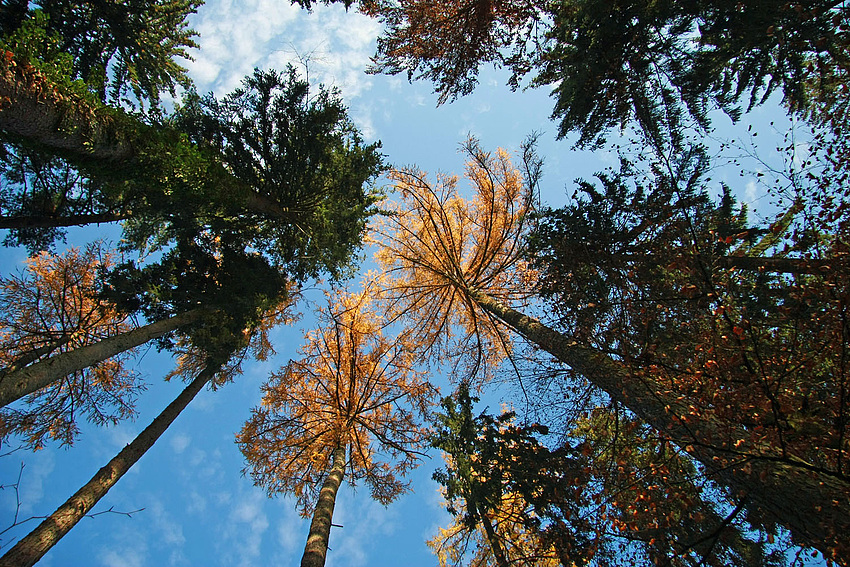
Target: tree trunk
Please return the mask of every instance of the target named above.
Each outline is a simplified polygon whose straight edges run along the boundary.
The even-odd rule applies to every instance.
[[[164,320],[158,321],[77,349],[59,354],[16,371],[10,372],[0,379],[0,407],[3,407],[68,375],[140,345],[148,341],[162,336],[183,326],[197,321],[210,310],[203,308],[198,308]]]
[[[5,368],[0,369],[0,384],[2,384],[3,378],[8,374],[19,370],[26,367],[43,357],[48,355],[52,352],[70,341],[71,337],[70,333],[63,333],[62,338],[57,340],[53,340],[47,344],[23,353],[16,358]]]
[[[789,258],[775,257],[729,256],[725,256],[718,259],[718,264],[723,267],[735,268],[743,270],[773,273],[808,274],[826,274],[833,273],[837,268],[846,265],[846,261],[842,258],[822,259]]]
[[[82,226],[90,224],[110,223],[128,219],[130,215],[123,215],[115,213],[100,213],[98,214],[77,214],[65,216],[52,216],[44,215],[0,217],[0,229],[45,228],[56,228],[76,226]]]
[[[134,183],[147,184],[146,175],[156,176],[158,171],[170,178],[198,178],[198,171],[174,171],[172,160],[168,157],[160,164],[157,151],[148,151],[151,144],[162,144],[161,137],[150,135],[153,129],[120,110],[72,94],[68,95],[38,72],[22,73],[28,65],[0,58],[0,129],[4,138],[30,145],[59,156],[84,172],[103,170],[105,162],[125,172]],[[205,157],[190,167],[206,169],[208,174],[203,176],[216,186],[220,193],[239,199],[248,211],[293,224],[309,219],[308,214],[283,207],[274,199],[260,193],[232,175],[219,163]],[[168,143],[190,145],[176,133],[172,136],[163,128]],[[171,149],[174,154],[193,153],[189,147]],[[143,153],[154,165],[136,163]],[[157,185],[161,180],[152,178],[150,185]]]
[[[485,513],[479,513],[486,536],[497,565],[499,567],[509,567],[509,564],[505,555],[504,550],[492,525]]]
[[[846,478],[792,456],[782,454],[777,448],[754,441],[751,432],[728,424],[719,424],[709,415],[702,415],[684,396],[672,395],[664,388],[647,379],[631,377],[622,366],[605,354],[583,346],[534,319],[503,305],[486,294],[470,291],[469,296],[484,309],[511,327],[526,339],[573,369],[671,440],[706,467],[706,473],[739,495],[747,495],[753,503],[776,517],[777,521],[791,530],[797,542],[815,547],[831,559],[845,565],[850,554],[850,483]]]
[[[121,139],[117,132],[117,117],[124,115],[109,111],[105,106],[91,102],[78,95],[64,95],[41,73],[36,71],[27,63],[16,58],[13,53],[11,58],[3,58],[0,62],[0,128],[12,137],[56,151],[61,155],[69,152],[82,154],[91,159],[114,161],[125,160],[133,154],[132,145]]]
[[[51,515],[7,552],[0,560],[0,567],[28,567],[34,564],[90,511],[107,492],[145,453],[157,440],[219,369],[209,367],[204,370],[126,447]]]
[[[304,552],[301,563],[301,567],[324,567],[328,548],[329,537],[336,495],[344,476],[346,452],[344,445],[334,449],[330,471],[321,489],[312,520]]]

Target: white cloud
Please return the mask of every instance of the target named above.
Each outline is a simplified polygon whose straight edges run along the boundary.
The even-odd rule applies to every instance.
[[[269,526],[268,518],[263,509],[266,499],[264,495],[258,491],[245,492],[241,491],[236,496],[227,520],[221,527],[223,534],[221,541],[221,554],[222,564],[251,566],[259,563],[264,535]]]
[[[182,454],[191,442],[191,436],[184,434],[178,434],[171,437],[170,442],[171,447],[174,452],[178,454]]]
[[[367,493],[352,494],[352,486],[346,485],[341,488],[334,514],[333,523],[344,526],[332,529],[329,544],[330,550],[327,557],[328,567],[341,566],[356,567],[367,564],[369,547],[380,541],[386,541],[386,537],[392,534],[400,524],[397,511],[392,505],[385,507],[368,497]]]
[[[374,42],[380,28],[375,20],[354,12],[347,12],[340,6],[316,7],[311,14],[289,3],[276,0],[252,0],[238,3],[227,0],[208,1],[191,22],[198,34],[200,49],[192,54],[196,61],[186,64],[201,92],[212,90],[220,97],[237,87],[254,67],[282,69],[288,63],[298,64],[301,59],[309,62],[311,80],[339,87],[347,99],[358,96],[371,86],[371,78],[363,73],[374,50]]]
[[[45,493],[45,482],[53,471],[55,467],[54,455],[47,451],[42,451],[27,457],[21,477],[18,492],[21,504],[19,512],[19,518],[25,518],[32,514],[34,510],[41,509],[40,505]],[[10,472],[7,476],[0,480],[1,484],[8,485],[16,482],[19,469],[15,468],[14,472]],[[2,491],[9,495],[8,508],[13,512],[17,505],[12,488],[8,487]]]
[[[142,538],[137,538],[132,542],[126,542],[108,549],[102,550],[98,556],[100,563],[106,567],[141,567],[145,564],[145,560],[147,555],[147,546]]]
[[[745,187],[745,192],[744,199],[746,203],[751,204],[755,203],[759,196],[758,185],[754,179],[749,179]]]

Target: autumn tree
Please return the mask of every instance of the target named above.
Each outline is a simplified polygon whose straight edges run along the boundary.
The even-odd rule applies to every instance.
[[[469,139],[461,148],[468,157],[466,176],[479,191],[471,201],[459,197],[456,176],[440,176],[433,186],[422,172],[412,168],[390,171],[398,200],[387,204],[390,214],[377,220],[372,238],[380,245],[376,255],[383,268],[381,297],[391,317],[406,316],[412,334],[417,337],[420,351],[454,363],[465,377],[490,376],[498,362],[511,354],[511,341],[493,316],[482,310],[473,309],[464,288],[479,290],[505,302],[521,301],[527,297],[529,288],[520,284],[527,275],[518,236],[525,230],[532,208],[540,164],[530,139],[523,147],[523,171],[515,168],[507,152],[501,149],[494,153],[484,152],[475,139]]]
[[[636,565],[655,565],[662,563],[673,565],[783,565],[791,544],[775,523],[747,505],[747,496],[741,497],[717,485],[685,454],[663,436],[616,406],[598,406],[565,426],[571,427],[570,437],[580,448],[588,467],[587,495],[594,505],[585,512],[606,540],[606,554]]]
[[[82,250],[74,248],[60,256],[44,253],[29,259],[25,273],[0,280],[0,312],[2,316],[2,338],[0,342],[0,382],[14,381],[16,372],[39,361],[97,343],[108,337],[130,332],[137,326],[126,314],[98,296],[101,290],[98,279],[99,270],[107,270],[115,264],[115,253],[106,249],[101,243],[94,243]],[[41,448],[49,438],[70,445],[78,433],[76,419],[83,416],[96,424],[115,423],[134,414],[134,399],[143,386],[135,372],[125,364],[134,351],[130,349],[108,359],[69,373],[58,381],[27,396],[23,406],[3,408],[0,420],[3,439],[11,435],[21,436],[29,447]]]
[[[121,312],[143,315],[148,322],[144,325],[38,361],[6,374],[0,384],[0,400],[4,405],[46,386],[72,373],[155,339],[161,348],[171,348],[176,331],[200,344],[209,355],[226,359],[233,349],[231,338],[237,336],[258,317],[258,301],[271,297],[286,297],[288,287],[294,283],[257,252],[246,253],[238,240],[232,244],[208,234],[180,242],[161,257],[158,262],[142,266],[130,261],[119,264],[108,273],[101,295]]]
[[[508,267],[521,267],[522,218],[512,216],[508,198],[499,200],[504,206],[493,209],[493,217],[485,220],[466,213],[467,208],[454,191],[441,196],[421,176],[411,177],[403,172],[394,174],[403,201],[395,204],[397,216],[390,215],[377,229],[376,239],[384,246],[378,256],[387,275],[387,296],[394,312],[414,314],[411,326],[432,333],[470,325],[468,321],[489,321],[493,328],[502,323],[545,351],[657,430],[705,467],[705,473],[736,494],[747,494],[752,506],[763,509],[792,531],[798,544],[815,546],[831,558],[841,557],[846,544],[843,525],[849,485],[838,469],[825,469],[823,459],[837,458],[841,451],[811,445],[805,453],[793,454],[783,440],[761,435],[765,425],[745,418],[731,406],[716,412],[696,401],[713,399],[715,404],[724,401],[724,389],[715,379],[714,358],[706,358],[700,368],[675,367],[676,376],[658,373],[662,365],[634,366],[630,363],[638,353],[615,352],[568,331],[561,333],[520,312],[497,296],[510,297],[510,291],[480,284],[476,278],[507,256],[502,252],[489,251],[495,262],[466,273],[466,260],[483,256],[476,243],[492,244],[489,227],[501,227],[502,251],[516,251],[516,261]],[[745,328],[740,320],[716,338],[732,347]],[[521,282],[530,274],[490,273],[490,282]],[[493,190],[487,175],[473,179],[476,191],[487,197]],[[701,325],[700,320],[676,319],[672,310],[669,325]],[[446,297],[457,298],[455,311],[441,316]],[[693,350],[678,338],[665,343],[670,349]],[[416,306],[431,305],[430,316],[423,320]],[[730,356],[729,363],[739,365],[751,355]],[[750,414],[767,415],[753,399]],[[739,233],[723,236],[731,243],[745,236]],[[633,329],[623,327],[623,342]],[[640,235],[644,228],[638,223],[633,232]],[[705,392],[708,398],[694,398],[696,392]],[[843,341],[830,339],[829,343],[840,347]],[[711,314],[724,320],[724,310]],[[818,327],[830,334],[831,325]],[[699,356],[713,352],[706,347]],[[700,339],[689,345],[705,344]],[[821,287],[825,294],[832,287]]]
[[[247,356],[264,361],[273,351],[267,332],[278,325],[292,321],[292,297],[266,298],[267,304],[261,308],[263,314],[254,325],[231,337],[217,336],[219,344],[212,347],[218,351],[222,342],[231,343],[233,350],[223,359],[220,352],[212,354],[198,346],[203,340],[196,340],[194,345],[183,343],[177,367],[166,378],[178,376],[191,381],[186,387],[157,417],[71,497],[54,512],[48,516],[31,532],[19,541],[0,558],[0,566],[31,566],[37,562],[95,506],[118,481],[153,445],[202,389],[209,383],[214,389],[234,379],[241,371],[241,364]]]
[[[237,437],[237,441],[248,463],[247,469],[255,483],[271,495],[281,493],[294,495],[303,516],[313,515],[301,565],[324,566],[336,494],[346,472],[351,483],[364,480],[376,501],[386,505],[406,490],[402,478],[416,463],[426,431],[417,421],[427,412],[431,388],[413,368],[413,359],[403,338],[394,340],[382,336],[382,320],[370,305],[369,289],[360,293],[343,293],[317,313],[322,326],[308,333],[300,351],[305,358],[291,362],[265,384],[262,405],[255,409]]]

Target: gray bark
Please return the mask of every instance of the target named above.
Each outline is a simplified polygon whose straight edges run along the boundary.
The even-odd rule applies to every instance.
[[[214,376],[218,369],[208,367],[193,381],[130,443],[101,469],[82,487],[52,514],[8,551],[0,560],[0,567],[28,567],[34,564],[87,514],[108,491],[145,453],[167,429],[210,379]]]
[[[160,337],[185,325],[195,322],[209,311],[205,309],[200,308],[158,321],[74,350],[58,354],[44,360],[18,370],[8,373],[0,379],[0,407],[3,407],[68,375],[140,345],[152,339]]]
[[[335,449],[333,453],[330,471],[321,489],[312,520],[304,552],[301,563],[301,567],[323,567],[325,563],[336,495],[344,476],[346,453],[345,447],[341,446]]]
[[[746,495],[760,508],[774,515],[778,522],[790,529],[798,542],[813,546],[830,558],[840,562],[850,555],[850,483],[846,478],[790,455],[784,455],[777,448],[754,442],[751,433],[740,427],[717,423],[708,415],[699,415],[684,397],[671,395],[663,386],[651,383],[649,379],[630,376],[622,366],[605,354],[583,346],[534,319],[503,305],[486,294],[470,291],[469,296],[484,309],[504,322],[525,338],[574,370],[670,439],[706,467],[706,472],[739,496]]]

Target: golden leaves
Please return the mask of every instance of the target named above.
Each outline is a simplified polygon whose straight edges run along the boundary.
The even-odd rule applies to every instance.
[[[530,294],[528,267],[521,257],[522,237],[532,206],[533,182],[514,167],[507,152],[500,149],[491,154],[483,151],[473,138],[463,148],[468,158],[465,175],[476,192],[470,201],[460,196],[455,176],[438,175],[435,183],[429,182],[423,172],[413,169],[394,170],[390,175],[400,199],[388,205],[391,212],[375,224],[371,238],[381,246],[375,256],[384,272],[375,279],[383,289],[382,296],[392,321],[403,316],[410,325],[409,334],[416,337],[422,354],[435,354],[442,360],[450,359],[464,365],[469,376],[482,372],[486,376],[490,368],[512,352],[510,340],[488,313],[476,306],[471,293],[485,293],[508,305],[525,300]]]
[[[135,325],[113,306],[98,297],[99,290],[98,273],[114,264],[114,254],[97,242],[81,250],[74,248],[60,256],[44,252],[28,260],[25,274],[0,280],[0,374],[19,368],[61,352],[71,351],[132,329]],[[68,376],[46,388],[27,397],[27,407],[23,409],[4,408],[0,435],[21,434],[31,448],[41,448],[48,438],[71,444],[77,432],[75,419],[81,414],[97,424],[113,423],[133,415],[134,396],[144,387],[138,382],[136,374],[124,366],[124,361],[133,354],[129,351]]]
[[[400,478],[417,464],[417,450],[425,439],[425,429],[417,423],[427,410],[432,388],[413,367],[414,358],[405,340],[391,341],[382,335],[382,319],[371,306],[369,289],[360,293],[341,293],[336,297],[328,296],[327,307],[318,311],[321,326],[309,332],[300,351],[304,358],[290,362],[279,372],[272,375],[263,390],[262,405],[254,410],[237,438],[254,480],[270,493],[283,492],[294,494],[302,511],[306,515],[316,497],[321,480],[330,466],[333,451],[340,446],[347,447],[347,466],[351,481],[363,479],[379,502],[388,503],[406,489]]]

